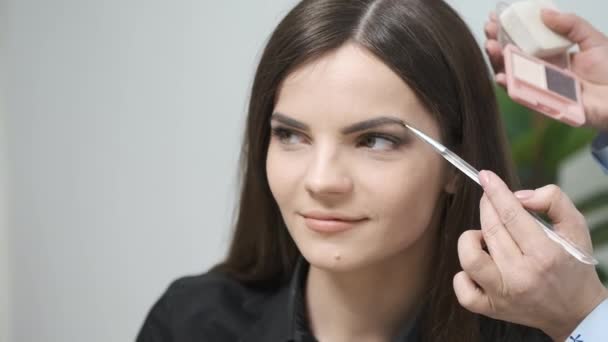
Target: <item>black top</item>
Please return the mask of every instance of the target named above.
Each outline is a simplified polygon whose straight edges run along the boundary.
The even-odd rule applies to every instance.
[[[211,272],[201,275],[182,278],[175,281],[154,305],[148,315],[137,337],[136,342],[203,342],[207,341],[220,342],[259,342],[263,341],[282,342],[318,342],[308,328],[304,303],[304,283],[308,270],[308,265],[304,260],[300,259],[290,283],[276,291],[267,291],[252,289],[218,272]],[[419,342],[415,320],[404,324],[402,329],[395,342]],[[551,341],[543,335],[532,334],[516,341]]]

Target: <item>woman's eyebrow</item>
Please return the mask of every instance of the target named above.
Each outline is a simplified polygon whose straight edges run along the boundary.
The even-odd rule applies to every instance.
[[[394,117],[384,116],[378,117],[356,123],[348,126],[342,129],[341,133],[345,135],[351,134],[356,132],[363,131],[381,126],[392,125],[397,125],[406,129],[403,120]],[[305,131],[309,131],[309,127],[308,125],[281,113],[276,112],[271,115],[271,120],[275,120],[286,125]]]
[[[292,118],[291,118],[284,114],[277,112],[276,112],[271,115],[270,121],[277,121],[285,125],[305,131],[309,131],[309,126],[306,124]]]
[[[397,125],[405,129],[406,129],[404,122],[400,119],[392,117],[382,116],[350,125],[342,129],[341,131],[343,135],[351,134],[356,132],[363,131],[381,126],[392,125]]]

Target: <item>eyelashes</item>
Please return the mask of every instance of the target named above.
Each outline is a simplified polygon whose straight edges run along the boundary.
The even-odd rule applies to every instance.
[[[303,134],[287,128],[278,126],[280,127],[275,127],[271,128],[271,133],[272,137],[277,139],[281,144],[288,145],[292,145],[303,142],[304,138]]]
[[[358,141],[357,146],[371,148],[369,149],[386,151],[389,150],[395,150],[403,145],[403,140],[399,138],[388,134],[371,132],[362,135]]]
[[[391,134],[370,131],[372,132],[366,132],[358,136],[355,140],[355,147],[368,149],[372,151],[385,152],[397,150],[405,144],[407,140]],[[280,144],[286,147],[295,147],[301,144],[306,144],[310,143],[310,139],[303,133],[286,127],[278,126],[271,128],[271,134],[272,138],[277,140]]]

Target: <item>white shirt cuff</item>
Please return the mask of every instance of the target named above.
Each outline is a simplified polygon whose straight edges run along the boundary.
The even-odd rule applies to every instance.
[[[583,320],[565,342],[603,342],[608,341],[608,298],[599,305]]]

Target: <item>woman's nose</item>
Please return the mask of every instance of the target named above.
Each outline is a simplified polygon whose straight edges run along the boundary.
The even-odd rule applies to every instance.
[[[353,183],[352,179],[348,173],[348,168],[340,159],[337,151],[326,151],[318,152],[309,166],[305,181],[305,185],[308,192],[315,195],[332,195],[343,194],[351,192],[353,188]]]

